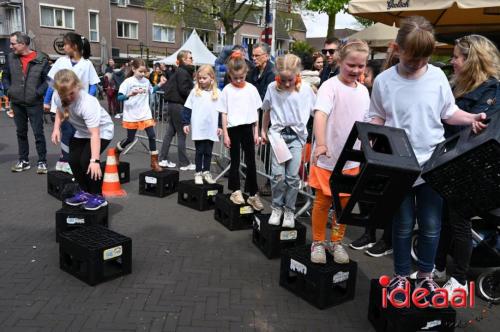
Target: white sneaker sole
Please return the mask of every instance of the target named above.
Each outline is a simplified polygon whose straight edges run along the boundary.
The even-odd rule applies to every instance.
[[[363,246],[361,246],[357,247],[352,244],[353,243],[349,244],[349,247],[355,250],[362,250],[372,248],[375,244],[377,242],[372,242],[374,243],[369,243]]]
[[[105,202],[98,206],[94,208],[90,208],[84,207],[85,210],[90,210],[92,211],[100,209],[102,207],[104,207],[108,205],[108,203],[106,200]]]
[[[384,252],[379,254],[375,254],[368,251],[368,250],[364,252],[368,255],[372,257],[381,257],[392,254],[393,253],[393,249],[389,249]]]

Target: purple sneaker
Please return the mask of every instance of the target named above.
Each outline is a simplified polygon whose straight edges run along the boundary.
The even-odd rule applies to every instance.
[[[99,195],[90,195],[90,197],[84,206],[84,209],[89,210],[96,210],[107,205],[108,205],[108,203],[104,198],[103,196]]]
[[[67,199],[65,201],[66,204],[72,206],[78,206],[84,204],[86,204],[92,195],[88,193],[81,190],[82,191],[77,192],[74,196]]]

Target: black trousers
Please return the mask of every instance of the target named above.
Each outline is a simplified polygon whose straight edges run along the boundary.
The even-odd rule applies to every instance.
[[[387,245],[392,247],[392,220],[386,222],[383,233],[382,238]],[[372,239],[376,240],[376,228],[366,227],[365,229],[365,233],[369,235]]]
[[[229,174],[229,179],[228,188],[233,191],[239,190],[241,189],[239,169],[240,163],[240,148],[243,149],[246,167],[246,177],[244,191],[249,193],[252,197],[256,194],[258,189],[257,186],[256,167],[255,160],[255,145],[253,137],[253,124],[247,124],[234,127],[228,128],[228,132],[231,143],[230,153],[231,163]]]
[[[101,186],[102,180],[93,180],[87,172],[91,156],[91,144],[90,139],[73,137],[70,142],[69,163],[76,181],[78,183],[82,190],[92,194],[97,194],[101,193]],[[101,139],[100,153],[102,153],[109,144],[110,140]]]
[[[152,125],[151,127],[149,127],[145,128],[145,131],[148,137],[148,139],[150,151],[156,151],[156,138],[154,128]],[[121,141],[120,144],[123,149],[129,144],[134,141],[136,134],[137,130],[135,129],[127,129],[127,138]]]
[[[35,143],[39,162],[46,162],[46,144],[43,126],[43,105],[25,106],[12,102],[10,105],[14,112],[14,120],[16,128],[19,156],[19,161],[29,161],[28,124],[29,121],[35,137]]]
[[[436,268],[441,271],[446,268],[446,260],[448,253],[452,253],[454,264],[454,272],[450,275],[463,284],[466,282],[472,253],[472,242],[471,221],[459,215],[445,203],[443,214],[439,245],[438,248],[435,261]]]
[[[195,146],[195,158],[196,172],[210,171],[211,160],[213,147],[214,142],[210,140],[194,140]]]

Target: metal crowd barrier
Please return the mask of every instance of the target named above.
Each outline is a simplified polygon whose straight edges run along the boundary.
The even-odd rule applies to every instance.
[[[152,107],[153,117],[156,122],[155,133],[156,131],[156,141],[163,144],[163,140],[169,123],[168,102],[164,102],[163,91],[158,91],[152,95]],[[297,201],[297,211],[295,216],[299,217],[309,212],[311,208],[314,197],[313,191],[307,181],[309,174],[310,156],[303,155],[303,161],[299,176],[301,180],[299,194],[303,199]],[[213,160],[221,171],[214,172],[216,181],[223,177],[229,171],[230,165],[230,161],[229,150],[224,147],[223,140],[221,137],[220,141],[214,144],[213,155]],[[268,144],[256,147],[256,153],[255,157],[257,174],[269,181],[273,178],[270,173],[271,157],[270,144]],[[136,136],[136,140],[127,147],[126,154],[138,141],[147,150],[149,149],[145,143],[148,139],[143,131],[139,131]],[[186,139],[186,147],[188,150],[195,151],[193,140]],[[244,178],[245,175],[241,168],[246,166],[244,162],[244,155],[242,151],[240,163],[240,173]],[[175,136],[171,144],[177,147],[177,141]]]

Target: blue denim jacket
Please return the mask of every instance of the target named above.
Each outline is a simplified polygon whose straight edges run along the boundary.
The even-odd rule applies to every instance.
[[[500,111],[500,81],[494,78],[490,78],[474,90],[456,99],[456,105],[462,110],[470,113],[477,114],[484,112],[487,116],[491,116],[494,112]],[[453,126],[445,124],[445,137],[447,138],[467,127],[468,126]]]

